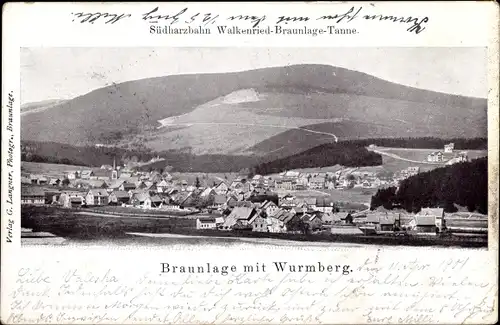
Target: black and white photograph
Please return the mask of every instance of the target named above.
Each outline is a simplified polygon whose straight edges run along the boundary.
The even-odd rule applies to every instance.
[[[499,7],[491,2],[435,2],[318,2],[228,3],[221,6],[203,2],[133,3],[9,3],[2,12],[5,29],[2,50],[2,227],[0,324],[248,324],[496,324],[498,320],[498,190]]]
[[[481,47],[282,48],[238,47],[24,47],[20,49],[21,219],[21,245],[124,246],[221,245],[334,246],[407,246],[488,248],[488,227],[487,50]]]

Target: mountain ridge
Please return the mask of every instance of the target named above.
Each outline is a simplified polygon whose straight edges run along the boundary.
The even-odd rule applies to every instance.
[[[141,145],[157,150],[192,148],[195,153],[216,152],[225,150],[217,144],[235,140],[230,150],[243,152],[259,143],[280,133],[257,127],[217,129],[218,135],[214,136],[214,126],[189,126],[189,122],[203,123],[203,116],[217,116],[221,123],[250,124],[259,119],[281,121],[287,120],[298,128],[342,118],[351,123],[378,123],[386,129],[376,136],[408,136],[425,134],[441,136],[451,131],[451,136],[481,137],[486,129],[486,99],[456,95],[404,86],[375,77],[365,73],[327,65],[308,64],[256,69],[239,72],[173,75],[127,81],[98,89],[40,112],[34,112],[22,117],[22,138],[26,140],[52,141],[77,145],[91,145],[107,142],[125,147]],[[244,103],[221,103],[221,98],[244,89],[251,89],[264,96],[261,101]],[[188,122],[174,130],[169,129],[157,130],[160,120],[181,115]],[[415,130],[407,134],[398,125],[397,120],[405,121]],[[206,108],[205,115],[199,115],[199,108],[215,101],[217,105]],[[360,138],[354,131],[346,134],[345,139]],[[232,121],[224,114],[216,115],[220,109],[230,113]],[[398,134],[389,134],[397,125],[400,130]],[[416,111],[422,112],[423,119],[414,116]]]

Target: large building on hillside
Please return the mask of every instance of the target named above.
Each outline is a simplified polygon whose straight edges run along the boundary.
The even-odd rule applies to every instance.
[[[427,157],[427,161],[430,162],[443,162],[444,159],[444,155],[442,151],[437,151],[439,152],[434,152],[430,153]]]

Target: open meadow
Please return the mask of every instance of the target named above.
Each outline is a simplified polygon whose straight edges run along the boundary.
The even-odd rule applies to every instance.
[[[64,176],[65,172],[70,171],[76,171],[89,169],[89,167],[72,165],[45,163],[29,162],[21,161],[21,172],[29,173],[34,174],[41,174],[60,177]]]
[[[378,189],[362,188],[353,188],[345,190],[337,189],[332,189],[310,190],[298,190],[294,191],[288,190],[276,190],[275,192],[279,195],[291,194],[299,198],[312,197],[325,198],[329,198],[333,201],[338,202],[346,202],[358,204],[369,204],[372,196]]]
[[[421,172],[429,171],[438,168],[446,166],[444,161],[442,164],[430,164],[426,162],[427,155],[438,150],[434,149],[425,149],[403,148],[386,148],[378,147],[376,150],[396,155],[404,159],[398,159],[390,156],[382,155],[384,169],[388,171],[395,172],[413,166],[420,167]],[[487,150],[464,150],[468,153],[469,160],[475,159],[487,156]],[[445,159],[449,159],[453,157],[453,154],[445,154]],[[412,160],[412,162],[404,160],[405,159]],[[418,161],[422,163],[413,162],[415,161]]]

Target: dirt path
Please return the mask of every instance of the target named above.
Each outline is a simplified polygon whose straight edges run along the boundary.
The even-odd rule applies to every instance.
[[[159,128],[167,126],[180,126],[203,125],[235,125],[248,126],[269,127],[287,129],[292,130],[290,129],[302,130],[307,132],[325,135],[335,138],[335,142],[338,142],[338,138],[335,134],[327,132],[317,131],[299,127],[284,126],[278,125],[255,124],[251,123],[237,123],[227,122],[223,123],[209,122],[194,122],[192,123],[168,123],[163,124]]]
[[[423,164],[431,165],[435,165],[442,166],[446,164],[444,163],[436,163],[424,161],[418,161],[405,158],[398,155],[380,150],[372,149],[367,149],[376,153],[390,157],[396,159],[409,162]]]

